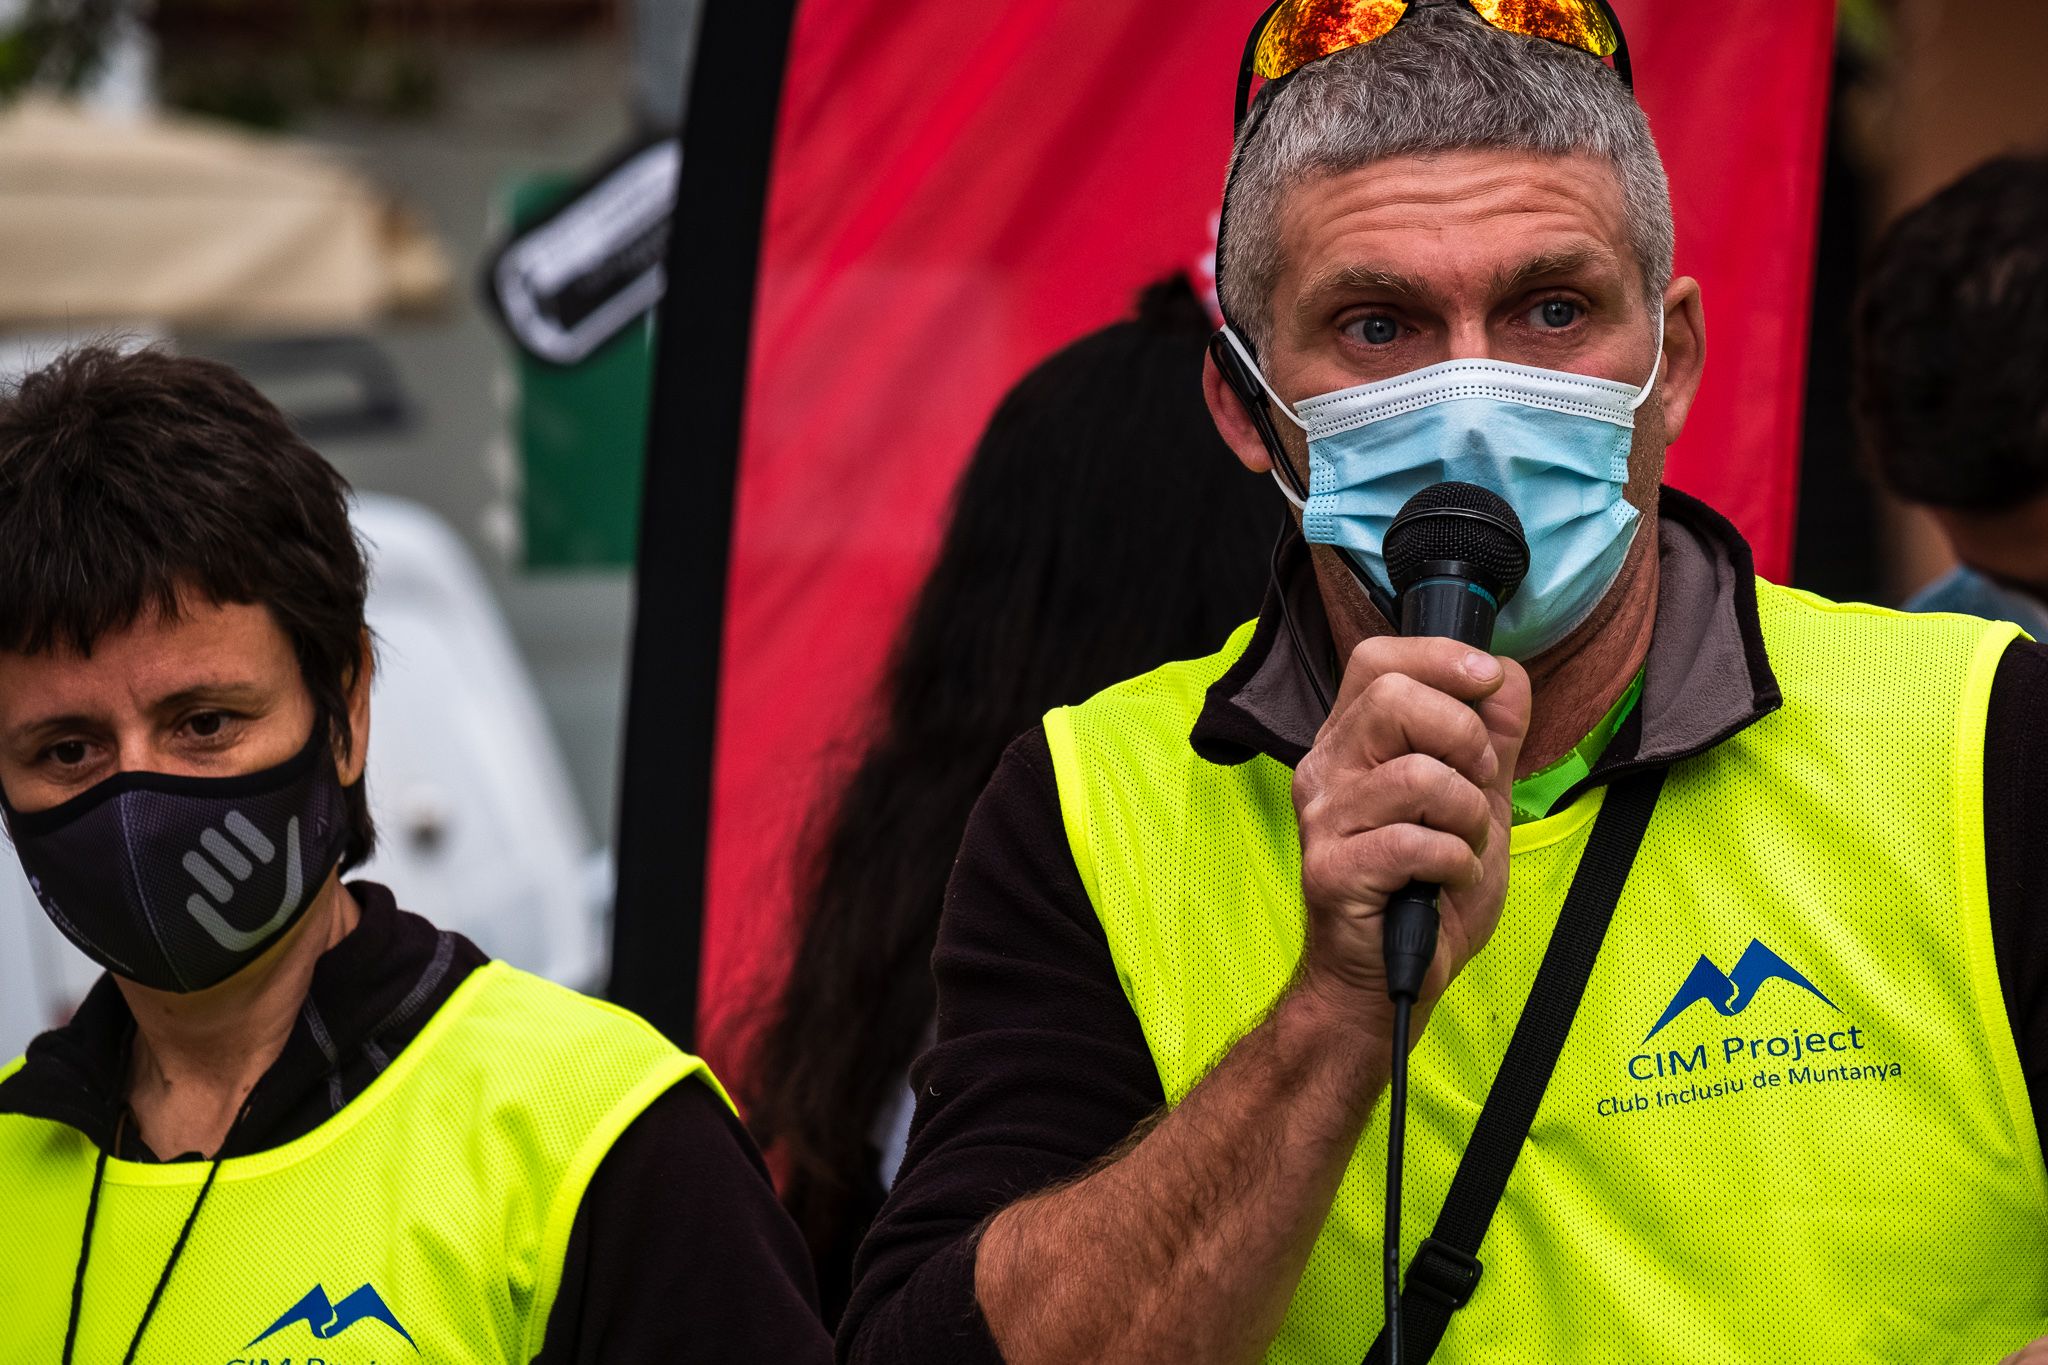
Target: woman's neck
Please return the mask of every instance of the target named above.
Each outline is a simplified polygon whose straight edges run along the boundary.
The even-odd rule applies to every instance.
[[[281,1054],[308,992],[318,958],[356,928],[361,912],[336,874],[295,927],[254,962],[211,989],[186,994],[159,991],[116,978],[137,1024],[128,1077],[128,1105],[144,1142],[157,1155],[168,1158],[194,1151],[210,1155],[218,1152],[254,1086]]]

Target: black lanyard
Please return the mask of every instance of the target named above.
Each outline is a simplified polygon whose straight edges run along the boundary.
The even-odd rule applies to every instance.
[[[1476,1255],[1502,1197],[1567,1038],[1614,913],[1651,820],[1668,770],[1660,768],[1625,776],[1610,788],[1565,900],[1530,993],[1432,1231],[1408,1267],[1402,1301],[1404,1358],[1416,1365],[1430,1361],[1457,1310],[1469,1300],[1484,1269]],[[1366,1365],[1384,1365],[1388,1345],[1382,1332],[1366,1355]]]
[[[209,1166],[207,1175],[162,1270],[121,1363],[131,1365],[215,1181],[235,1134],[250,1106],[246,1100]],[[81,1316],[84,1283],[89,1262],[98,1205],[111,1148],[119,1145],[126,1114],[117,1125],[112,1141],[98,1153],[81,1242],[62,1357],[62,1365],[71,1365]]]

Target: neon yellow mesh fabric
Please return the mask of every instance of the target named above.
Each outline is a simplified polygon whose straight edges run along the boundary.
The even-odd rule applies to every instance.
[[[1908,618],[1758,584],[1760,617],[1786,706],[1672,774],[1530,1138],[1480,1253],[1486,1268],[1475,1298],[1454,1319],[1437,1361],[1742,1362],[1991,1361],[2048,1330],[2048,1185],[1992,958],[1982,852],[1981,748],[1991,677],[2014,630],[1962,617]],[[1263,758],[1233,769],[1201,762],[1186,741],[1206,688],[1246,646],[1248,628],[1214,659],[1166,668],[1046,719],[1063,809],[1076,859],[1171,1102],[1177,1102],[1278,998],[1303,942],[1298,843],[1285,767]],[[1510,895],[1498,933],[1440,1003],[1414,1055],[1404,1238],[1408,1257],[1430,1228],[1497,1069],[1603,796],[1513,830]],[[1382,1112],[1364,1134],[1269,1360],[1354,1365],[1381,1326],[1379,1250],[1386,1137]]]
[[[635,1016],[494,962],[475,972],[371,1087],[316,1132],[270,1152],[225,1162],[141,1348],[142,1365],[242,1362],[525,1362],[538,1352],[580,1194],[616,1137],[655,1098],[685,1076],[710,1074]],[[5,1230],[0,1232],[0,1361],[59,1360],[96,1152],[80,1134],[62,1124],[0,1116],[0,1188],[5,1188]],[[207,1171],[203,1162],[162,1166],[110,1161],[97,1215],[76,1360],[119,1361]]]

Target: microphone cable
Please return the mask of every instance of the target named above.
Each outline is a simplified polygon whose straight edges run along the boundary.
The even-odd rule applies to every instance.
[[[1383,1253],[1384,1266],[1385,1331],[1389,1346],[1389,1365],[1403,1365],[1403,1329],[1401,1307],[1401,1213],[1408,1079],[1408,1049],[1413,1001],[1405,997],[1396,1000],[1393,1031],[1394,1054],[1389,1085],[1390,1120]]]
[[[1401,1220],[1412,1013],[1434,954],[1439,924],[1436,887],[1412,882],[1388,903],[1384,933],[1389,995],[1394,1007],[1391,1066],[1388,1087],[1389,1118],[1383,1249],[1385,1339],[1388,1365],[1403,1365]]]
[[[1498,494],[1473,484],[1446,481],[1426,488],[1405,503],[1384,536],[1384,557],[1393,587],[1399,592],[1400,634],[1453,639],[1476,649],[1490,650],[1497,616],[1520,587],[1530,565],[1526,537],[1516,512]],[[1439,886],[1412,881],[1391,898],[1385,910],[1383,950],[1389,997],[1394,1007],[1392,1053],[1388,1086],[1389,1120],[1383,1248],[1386,1358],[1390,1365],[1403,1365],[1401,1221],[1412,1014],[1435,956],[1440,922]]]

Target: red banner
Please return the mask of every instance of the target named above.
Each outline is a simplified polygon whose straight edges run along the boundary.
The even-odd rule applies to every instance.
[[[1011,0],[989,5],[920,0],[806,0],[797,15],[766,230],[728,605],[703,965],[702,1049],[723,1073],[737,1073],[748,1009],[782,970],[800,837],[823,781],[847,768],[902,609],[928,566],[955,478],[1001,394],[1049,351],[1124,314],[1140,285],[1203,257],[1226,166],[1232,85],[1243,40],[1264,0]],[[1830,0],[1734,0],[1708,7],[1616,1],[1633,49],[1638,89],[1672,170],[1681,269],[1703,281],[1710,338],[1706,388],[1671,462],[1671,480],[1721,508],[1749,535],[1767,575],[1789,565],[1807,314],[1833,25]]]

